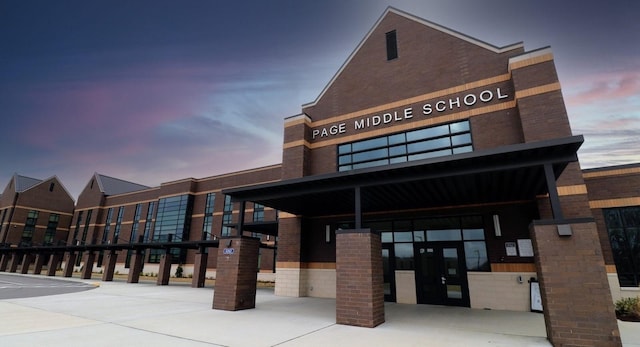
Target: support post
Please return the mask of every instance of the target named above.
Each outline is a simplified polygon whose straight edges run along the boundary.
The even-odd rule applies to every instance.
[[[20,273],[23,274],[27,274],[29,269],[30,265],[34,258],[34,254],[29,253],[25,253],[23,256],[22,260],[22,264]]]
[[[102,281],[113,281],[113,279],[115,272],[115,268],[117,260],[118,255],[116,251],[114,250],[109,250],[106,255],[106,259],[104,262],[104,268],[102,276]]]
[[[127,283],[138,283],[143,268],[144,260],[144,255],[141,249],[136,249],[131,257],[130,266]]]
[[[66,277],[72,277],[73,271],[74,268],[77,255],[75,252],[71,251],[67,253],[67,257],[64,270],[63,271],[63,276]]]
[[[82,280],[83,279],[90,279],[92,275],[92,272],[95,259],[95,254],[93,251],[89,251],[84,255],[83,260],[84,263],[81,275]]]
[[[60,263],[61,257],[62,259],[62,254],[60,253],[53,253],[49,259],[49,261],[47,271],[47,276],[55,276],[56,274],[57,269]]]
[[[33,273],[37,275],[41,274],[43,266],[49,255],[48,253],[38,253],[35,258]]]
[[[554,346],[608,346],[615,347],[622,346],[617,321],[596,225],[592,218],[565,220],[559,224],[555,221],[536,221],[529,227],[534,248],[535,260],[539,280],[547,337]],[[571,237],[565,237],[558,234],[558,226],[569,225],[574,232]]]
[[[373,232],[369,229],[356,229],[352,230],[336,230],[336,323],[364,327],[374,327],[385,322],[384,311],[383,270],[381,241],[380,234]]]
[[[17,268],[19,264],[21,259],[22,259],[22,255],[19,253],[13,253],[11,260],[9,264],[9,272],[13,273],[17,272]]]
[[[208,257],[207,251],[205,247],[201,247],[199,251],[195,256],[192,282],[191,287],[196,288],[200,288],[205,286],[206,272]]]
[[[5,272],[7,269],[9,261],[11,258],[11,254],[7,252],[6,252],[2,254],[2,257],[0,261],[0,271]]]
[[[256,289],[257,285],[258,261],[260,240],[256,238],[246,237],[236,237],[234,238],[224,238],[220,240],[220,244],[218,250],[216,284],[214,292],[213,305],[213,309],[232,311],[255,308]]]
[[[157,282],[157,285],[168,285],[170,280],[172,260],[173,260],[173,256],[170,252],[170,249],[167,249],[165,254],[162,254],[160,259]]]

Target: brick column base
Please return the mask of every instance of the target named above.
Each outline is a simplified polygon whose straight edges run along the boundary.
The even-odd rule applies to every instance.
[[[17,268],[20,262],[21,259],[22,261],[22,254],[17,253],[13,253],[13,255],[10,262],[9,263],[9,272],[13,273],[17,272]]]
[[[7,253],[5,253],[2,255],[2,259],[0,261],[0,271],[5,272],[7,269],[9,261],[11,257],[11,254]]]
[[[59,264],[62,257],[62,254],[58,253],[53,253],[49,259],[49,261],[47,271],[47,276],[55,276]]]
[[[368,229],[360,229],[356,230],[336,230],[336,323],[364,327],[374,327],[385,322],[384,313],[383,270],[381,244],[380,235]]]
[[[88,253],[84,255],[83,260],[84,264],[82,269],[81,276],[82,279],[91,279],[92,275],[93,266],[95,261],[95,253],[93,252],[86,252]]]
[[[159,266],[157,282],[157,285],[168,285],[171,273],[171,269],[172,261],[173,257],[171,253],[167,252],[167,253],[161,255]]]
[[[260,240],[256,238],[245,237],[221,238],[218,250],[216,282],[214,292],[213,309],[225,310],[232,311],[255,308],[256,288],[257,284],[258,262]]]
[[[208,253],[204,252],[200,252],[195,255],[193,270],[193,274],[191,287],[195,288],[199,288],[204,287],[205,283],[206,276],[206,272],[208,257]]]
[[[20,273],[23,274],[27,274],[29,269],[30,265],[34,258],[34,254],[27,253],[23,255],[21,270]]]
[[[131,256],[129,273],[128,276],[127,283],[138,283],[143,268],[144,262],[144,255],[141,250],[136,250]]]
[[[68,252],[64,270],[63,271],[63,276],[66,277],[72,277],[74,267],[77,255],[75,252]]]
[[[41,274],[44,263],[48,258],[49,254],[43,253],[38,253],[35,258],[35,260],[33,274],[37,274],[37,275]]]
[[[596,225],[590,218],[585,220],[569,220],[559,225],[554,221],[534,221],[530,228],[534,249],[548,340],[555,346],[621,346],[621,340]],[[559,230],[565,232],[569,230],[566,226],[570,226],[571,236],[559,236]]]
[[[111,250],[105,255],[104,268],[102,276],[102,281],[113,281],[113,279],[115,272],[115,267],[117,260],[118,255],[116,251]]]

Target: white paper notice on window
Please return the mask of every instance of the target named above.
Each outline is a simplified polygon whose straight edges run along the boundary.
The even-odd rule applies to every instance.
[[[533,257],[534,253],[531,239],[518,239],[517,242],[520,255],[520,257]]]
[[[508,256],[516,256],[518,255],[517,251],[516,244],[515,242],[505,242],[506,254]]]

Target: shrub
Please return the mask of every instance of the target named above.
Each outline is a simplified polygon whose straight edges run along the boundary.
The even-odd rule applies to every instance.
[[[175,277],[179,278],[183,277],[183,269],[181,265],[179,265],[176,269],[175,273]]]
[[[623,298],[615,302],[615,307],[616,315],[619,319],[624,320],[640,320],[640,297]]]

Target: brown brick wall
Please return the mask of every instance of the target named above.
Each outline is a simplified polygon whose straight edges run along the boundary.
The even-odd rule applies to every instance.
[[[223,310],[231,310],[231,311],[254,308],[256,293],[259,240],[254,238],[235,238],[231,239],[221,239],[221,246],[218,251],[218,264],[216,278],[216,285],[214,293],[213,308]],[[233,254],[224,254],[227,240],[232,240],[231,248],[235,249]]]
[[[367,40],[352,57],[350,61],[316,105],[304,108],[303,111],[316,121],[382,104],[391,102],[506,73],[508,57],[523,53],[522,48],[501,54],[497,54],[476,45],[396,14],[390,12],[371,33]],[[396,29],[398,48],[398,58],[387,62],[385,33]]]
[[[563,100],[562,95],[560,91],[552,91],[546,93],[519,99],[518,104],[525,142],[531,142],[557,138],[567,137],[572,135]]]
[[[625,175],[620,175],[599,177],[587,178],[585,180],[587,187],[590,200],[601,200],[623,198],[637,197],[640,196],[640,174],[629,174]]]
[[[301,262],[302,246],[301,248],[302,220],[300,217],[287,217],[279,219],[278,233],[279,237],[278,244],[278,249],[277,262]]]
[[[483,115],[470,118],[471,127],[474,150],[478,150],[489,149],[502,146],[519,143],[523,143],[523,135],[517,108],[502,111],[484,114]]]
[[[336,237],[336,323],[341,324],[368,327],[374,327],[384,322],[384,301],[382,264],[380,235],[372,232],[365,230],[339,232]]]
[[[533,225],[531,232],[535,253],[535,257],[540,283],[547,335],[554,346],[621,346],[620,337],[598,235],[594,222],[571,224],[573,235],[569,237],[559,237],[556,225]]]

